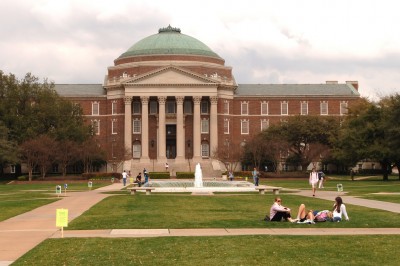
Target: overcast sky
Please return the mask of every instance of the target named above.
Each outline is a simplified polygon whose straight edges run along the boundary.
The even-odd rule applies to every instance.
[[[135,43],[148,36],[158,33],[158,29],[169,25],[180,28],[182,33],[202,41],[225,60],[227,65],[232,67],[237,83],[324,83],[328,80],[336,80],[340,83],[355,80],[359,81],[361,95],[373,99],[400,91],[400,2],[392,0],[272,0],[249,0],[245,1],[205,0],[194,1],[180,0],[115,0],[111,1],[91,0],[0,0],[0,70],[6,73],[12,73],[22,78],[28,71],[41,78],[48,78],[56,83],[102,83],[108,67],[113,65],[113,61]]]

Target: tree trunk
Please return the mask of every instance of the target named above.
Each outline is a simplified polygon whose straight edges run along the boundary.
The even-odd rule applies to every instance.
[[[383,181],[387,181],[389,180],[388,177],[388,170],[389,164],[387,160],[383,160],[385,161],[380,162],[382,167],[383,175]]]
[[[29,181],[32,181],[33,170],[31,167],[28,171],[28,175],[29,179],[28,177]]]

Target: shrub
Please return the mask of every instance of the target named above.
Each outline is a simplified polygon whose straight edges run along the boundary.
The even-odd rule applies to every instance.
[[[177,172],[176,174],[176,178],[179,179],[193,179],[195,175],[195,173],[193,172]]]
[[[169,179],[170,177],[170,173],[168,172],[149,172],[148,174],[150,179]]]
[[[18,176],[17,179],[19,181],[27,181],[28,180],[28,176],[22,175],[23,176]]]
[[[98,172],[94,173],[83,173],[82,176],[83,177],[86,179],[112,179],[110,178],[120,179],[122,178],[122,174],[120,173],[103,173]]]

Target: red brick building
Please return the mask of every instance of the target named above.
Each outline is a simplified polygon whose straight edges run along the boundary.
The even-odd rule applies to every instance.
[[[82,106],[87,121],[92,124],[100,144],[108,153],[109,163],[106,170],[122,171],[115,168],[114,158],[120,158],[122,153],[127,154],[123,168],[134,173],[144,168],[156,171],[163,169],[164,163],[168,162],[172,171],[188,171],[190,166],[200,161],[205,175],[212,175],[221,169],[219,163],[212,159],[212,153],[220,144],[241,145],[271,124],[282,121],[293,115],[344,116],[349,106],[360,97],[357,81],[347,81],[344,85],[332,80],[322,84],[237,84],[232,74],[232,68],[225,65],[225,61],[201,41],[181,33],[179,29],[170,27],[159,29],[159,34],[154,34],[139,41],[114,60],[114,65],[109,67],[103,84],[57,84],[56,89],[60,95],[66,97]]]

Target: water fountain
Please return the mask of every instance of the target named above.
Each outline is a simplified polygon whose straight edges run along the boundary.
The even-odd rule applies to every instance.
[[[197,163],[195,169],[194,179],[188,180],[154,180],[152,179],[147,183],[143,186],[156,187],[155,192],[219,192],[254,192],[254,186],[252,183],[245,181],[220,181],[215,178],[212,180],[203,180],[203,176],[201,167],[200,163]]]
[[[200,164],[201,163],[197,163],[195,170],[195,176],[194,187],[199,188],[203,187],[203,183],[202,170]]]

